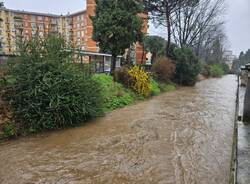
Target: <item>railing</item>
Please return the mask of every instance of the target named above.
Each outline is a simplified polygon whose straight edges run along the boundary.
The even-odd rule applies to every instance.
[[[238,121],[241,121],[242,117],[239,116],[239,89],[240,91],[239,85],[240,87],[239,74],[237,77],[238,84],[237,85],[236,101],[235,118],[234,126],[233,143],[231,159],[230,176],[230,184],[237,184],[237,169],[238,165],[237,161],[238,149]]]

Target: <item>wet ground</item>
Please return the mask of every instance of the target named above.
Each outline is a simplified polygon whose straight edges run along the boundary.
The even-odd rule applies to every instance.
[[[230,176],[230,163],[232,147],[236,92],[237,84],[236,77],[228,75],[220,79],[211,79],[200,82],[194,87],[180,89],[174,92],[164,94],[145,102],[112,112],[105,117],[77,128],[25,138],[0,144],[0,183],[9,184],[47,183],[74,184],[227,184]]]
[[[250,124],[245,124],[241,122],[238,122],[238,184],[250,184]],[[240,91],[240,106],[239,110],[241,111],[239,113],[242,117],[243,111],[243,105],[245,92],[245,88],[241,86]]]

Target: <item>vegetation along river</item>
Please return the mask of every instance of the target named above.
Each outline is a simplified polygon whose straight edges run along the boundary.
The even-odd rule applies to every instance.
[[[0,143],[0,183],[7,184],[27,184],[31,183],[66,184],[190,184],[227,184],[229,180],[230,164],[232,145],[237,83],[235,75],[228,75],[219,79],[210,79],[197,83],[195,87],[184,87],[174,92],[164,94],[144,102],[111,112],[104,117],[76,128],[21,138],[17,140]]]

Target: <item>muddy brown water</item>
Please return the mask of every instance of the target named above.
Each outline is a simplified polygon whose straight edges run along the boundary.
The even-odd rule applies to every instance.
[[[93,122],[81,127],[24,138],[0,144],[0,183],[7,184],[27,184],[31,183],[66,184],[225,184],[229,182],[229,177],[236,95],[237,82],[235,76],[229,75],[219,79],[211,79],[200,82],[194,87],[181,88],[175,92],[167,93],[147,101],[115,111]]]

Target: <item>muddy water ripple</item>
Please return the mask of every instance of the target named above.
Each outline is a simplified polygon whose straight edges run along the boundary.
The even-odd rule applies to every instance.
[[[0,144],[0,183],[7,184],[27,184],[31,183],[66,184],[224,184],[228,183],[235,107],[236,83],[236,77],[228,75],[220,79],[211,79],[200,82],[194,87],[185,87],[171,93],[167,93],[147,101],[115,111],[102,118],[81,127],[24,138]]]

